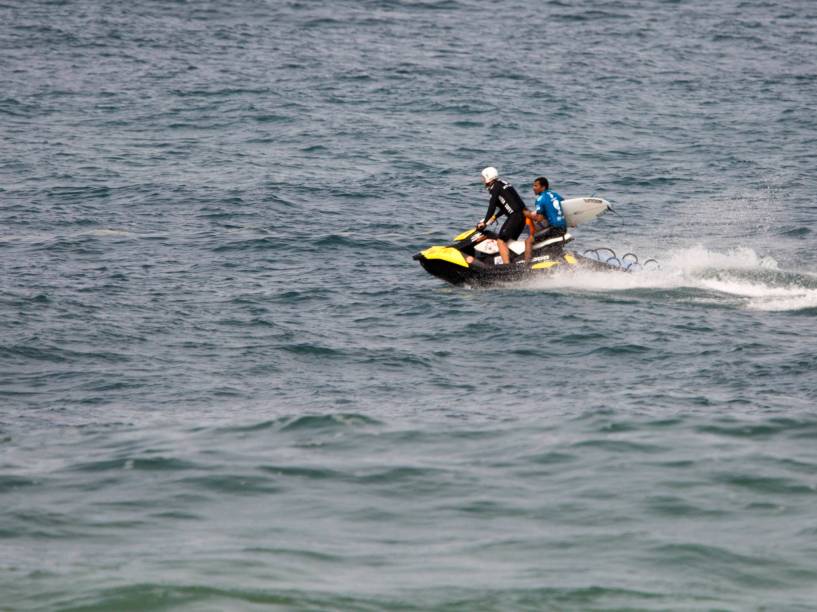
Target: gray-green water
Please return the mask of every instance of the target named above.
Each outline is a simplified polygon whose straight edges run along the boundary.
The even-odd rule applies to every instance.
[[[0,610],[552,610],[623,609],[811,610],[817,607],[817,418],[815,199],[816,8],[813,3],[612,1],[591,3],[377,0],[354,2],[5,2],[0,12]],[[582,273],[487,289],[454,289],[425,274],[410,256],[427,245],[442,243],[481,217],[487,203],[478,172],[489,163],[517,185],[530,206],[530,180],[543,173],[566,197],[596,194],[613,201],[619,213],[575,230],[577,249],[604,246],[661,260],[662,270],[636,275]]]

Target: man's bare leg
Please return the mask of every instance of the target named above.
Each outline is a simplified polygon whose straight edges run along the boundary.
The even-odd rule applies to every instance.
[[[509,250],[504,240],[497,239],[496,241],[499,249],[500,254],[504,264],[510,264],[510,259]]]

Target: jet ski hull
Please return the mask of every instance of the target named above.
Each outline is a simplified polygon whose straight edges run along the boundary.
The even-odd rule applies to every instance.
[[[434,251],[428,254],[424,251],[413,256],[428,273],[454,285],[487,285],[529,279],[551,275],[557,272],[574,269],[613,270],[622,271],[621,268],[603,263],[571,252],[564,252],[558,256],[534,258],[530,263],[516,262],[506,265],[486,265],[479,262],[468,263],[464,259],[460,262],[455,256],[441,257]]]

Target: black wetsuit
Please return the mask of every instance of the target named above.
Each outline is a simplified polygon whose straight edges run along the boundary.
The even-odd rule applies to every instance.
[[[497,238],[507,241],[517,239],[525,227],[525,218],[523,213],[525,206],[520,196],[511,184],[501,179],[496,179],[489,188],[491,197],[488,209],[484,220],[486,224],[496,211],[496,216],[507,215],[507,219],[497,234]]]

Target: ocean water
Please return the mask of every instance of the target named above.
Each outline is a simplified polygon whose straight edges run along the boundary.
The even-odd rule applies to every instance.
[[[0,0],[0,610],[812,610],[817,608],[817,253],[817,116],[817,5],[809,0],[597,0],[579,3],[468,0],[210,1]],[[531,205],[530,180],[543,173],[564,196],[599,195],[618,211],[575,230],[577,249],[606,247],[660,260],[660,269],[632,275],[582,272],[491,288],[453,288],[426,274],[410,256],[473,225],[488,205],[478,171],[494,164]]]

